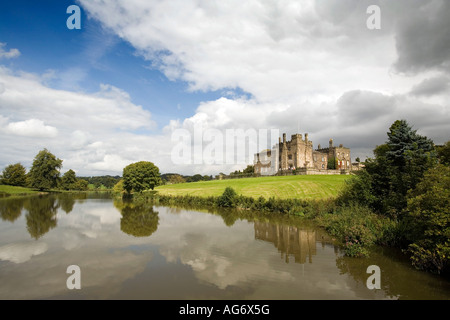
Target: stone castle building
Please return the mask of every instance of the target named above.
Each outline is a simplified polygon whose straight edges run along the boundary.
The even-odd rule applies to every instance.
[[[336,163],[336,170],[343,170],[347,171],[351,170],[351,160],[350,149],[345,147],[341,143],[338,147],[334,146],[332,138],[330,139],[328,147],[324,148],[319,144],[316,150],[313,147],[313,143],[308,138],[308,133],[305,133],[303,140],[302,134],[293,134],[290,141],[286,141],[286,135],[284,132],[282,140],[279,137],[279,142],[270,149],[266,149],[254,155],[254,173],[262,175],[272,175],[297,169],[308,171],[314,171],[318,172],[327,171],[328,167],[328,160],[335,159]]]

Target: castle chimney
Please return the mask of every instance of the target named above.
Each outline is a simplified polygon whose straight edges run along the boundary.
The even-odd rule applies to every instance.
[[[283,133],[283,144],[286,143],[286,133]]]
[[[321,145],[319,143],[318,145],[318,149],[321,149]]]
[[[305,133],[305,142],[308,142],[308,133]]]
[[[330,139],[329,142],[329,147],[332,148],[333,146],[333,139]]]
[[[261,154],[257,153],[257,163],[261,162],[260,161],[260,155]]]

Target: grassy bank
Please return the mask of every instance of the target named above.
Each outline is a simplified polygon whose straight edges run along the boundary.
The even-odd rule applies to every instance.
[[[278,199],[324,199],[336,197],[339,191],[343,187],[344,183],[350,176],[344,175],[297,175],[295,176],[276,176],[253,178],[232,179],[222,180],[203,181],[160,186],[155,189],[160,195],[175,196],[183,196],[216,197],[221,195],[227,187],[233,188],[237,194],[248,197],[256,198],[263,197],[267,199],[272,197]]]
[[[5,185],[0,185],[0,194],[6,195],[9,196],[31,195],[40,193],[40,191],[34,190],[30,188],[13,186]]]

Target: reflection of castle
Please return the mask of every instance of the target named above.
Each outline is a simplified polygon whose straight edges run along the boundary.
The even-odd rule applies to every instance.
[[[285,261],[289,263],[289,255],[294,256],[296,263],[305,263],[308,257],[308,262],[312,264],[312,256],[316,254],[316,232],[312,230],[306,230],[297,228],[297,227],[285,225],[277,225],[265,222],[254,221],[255,239],[271,242],[275,245],[280,252],[285,254]]]

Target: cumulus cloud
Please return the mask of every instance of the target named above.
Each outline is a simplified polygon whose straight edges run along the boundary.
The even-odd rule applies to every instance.
[[[6,43],[1,43],[0,41],[0,59],[4,58],[7,59],[15,58],[19,56],[20,55],[20,51],[18,49],[14,48],[7,51],[3,50],[6,45]]]
[[[5,133],[14,135],[31,137],[42,138],[52,138],[57,137],[58,131],[55,127],[49,126],[44,124],[44,122],[38,119],[31,119],[23,121],[13,122],[8,123],[3,129]]]
[[[52,79],[62,79],[65,75],[50,71],[41,76],[13,72],[0,66],[0,119],[5,129],[0,132],[4,154],[23,154],[30,160],[38,150],[29,151],[29,146],[49,147],[63,159],[65,167],[78,169],[87,174],[120,173],[123,166],[132,161],[147,160],[155,162],[163,172],[215,174],[244,168],[242,164],[218,165],[203,162],[180,165],[173,162],[171,156],[176,141],[172,141],[172,133],[180,128],[187,131],[191,139],[186,142],[192,149],[192,160],[196,155],[195,145],[208,146],[207,141],[194,141],[195,128],[220,130],[224,135],[227,129],[277,129],[288,134],[308,132],[314,144],[326,145],[330,138],[353,149],[352,157],[370,156],[375,145],[384,142],[386,129],[397,119],[405,119],[440,144],[449,138],[444,123],[449,120],[448,88],[448,52],[449,6],[444,0],[413,0],[409,1],[363,0],[252,1],[244,4],[236,0],[217,3],[181,0],[163,1],[79,0],[85,12],[135,48],[137,53],[171,80],[187,82],[192,91],[224,90],[223,98],[200,103],[192,116],[160,124],[161,132],[150,131],[156,128],[149,111],[132,103],[132,97],[122,89],[102,83],[96,93],[89,94],[49,88]],[[373,4],[381,6],[382,30],[370,30],[366,27],[367,7]],[[41,136],[24,135],[24,130],[7,129],[10,124],[33,127]],[[10,157],[2,160],[4,165],[20,159]],[[12,136],[20,130],[22,136]]]

